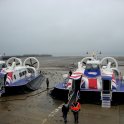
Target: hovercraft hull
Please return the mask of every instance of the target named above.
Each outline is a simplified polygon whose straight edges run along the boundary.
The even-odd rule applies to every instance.
[[[27,79],[25,83],[21,83],[23,84],[21,85],[22,84],[16,85],[5,86],[5,94],[9,95],[10,94],[16,94],[20,93],[18,94],[25,93],[36,90],[40,88],[42,83],[43,83],[44,78],[43,75],[39,74],[38,76],[27,81]]]

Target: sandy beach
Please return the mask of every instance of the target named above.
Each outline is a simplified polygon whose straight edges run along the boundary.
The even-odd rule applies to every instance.
[[[24,94],[18,94],[10,96],[1,97],[0,100],[0,124],[52,124],[64,124],[61,111],[61,107],[63,103],[63,101],[54,99],[49,95],[50,90],[46,90],[46,81],[45,79],[39,90],[32,92]],[[79,118],[79,123],[82,124],[88,124],[92,123],[99,124],[107,124],[105,123],[114,124],[120,124],[124,123],[124,105],[121,105],[113,106],[109,109],[103,108],[99,105],[89,104],[82,104],[80,113]],[[50,82],[50,89],[54,87],[57,83],[63,81],[63,79],[62,75],[69,72],[69,69],[74,70],[77,65],[77,62],[81,60],[83,58],[79,57],[43,57],[38,59],[40,62],[40,69],[45,77],[48,77]],[[74,122],[72,112],[71,114],[71,110],[68,115],[68,124],[73,124]],[[123,74],[124,74],[124,67],[120,65],[119,69],[120,68]],[[121,63],[124,63],[123,59],[121,59]]]

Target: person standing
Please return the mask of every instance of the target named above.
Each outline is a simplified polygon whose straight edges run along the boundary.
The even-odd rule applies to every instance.
[[[49,89],[49,79],[47,77],[46,80],[47,89]]]
[[[78,123],[78,117],[80,109],[80,103],[76,101],[73,103],[72,104],[70,108],[73,113],[74,117],[75,124],[76,123]]]
[[[72,75],[72,71],[70,69],[69,74],[70,77]]]
[[[67,121],[67,115],[69,111],[69,107],[68,104],[64,104],[62,107],[62,111],[65,124]]]

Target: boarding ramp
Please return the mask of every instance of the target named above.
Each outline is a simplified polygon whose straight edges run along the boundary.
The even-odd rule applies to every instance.
[[[73,79],[72,86],[72,90],[69,92],[68,97],[68,105],[71,106],[71,105],[74,101],[78,101],[78,100],[80,97],[80,85],[82,76],[80,76],[79,79]]]
[[[74,92],[74,90],[71,95],[70,93],[70,96],[68,98],[68,105],[71,106],[71,105],[74,101],[78,101],[78,100],[80,97],[79,90],[78,92]]]
[[[111,86],[111,79],[109,78],[103,77],[102,80],[102,88],[101,95],[102,105],[101,103],[102,107],[106,108],[110,108],[111,106],[112,95]]]

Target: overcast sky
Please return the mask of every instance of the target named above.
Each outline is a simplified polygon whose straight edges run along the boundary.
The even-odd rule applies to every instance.
[[[32,54],[30,53],[39,54],[50,54],[59,56],[60,55],[82,55],[86,53],[86,51],[101,51],[106,54],[124,55],[124,0],[0,0],[0,53],[4,53],[4,51],[7,55],[24,54]]]

